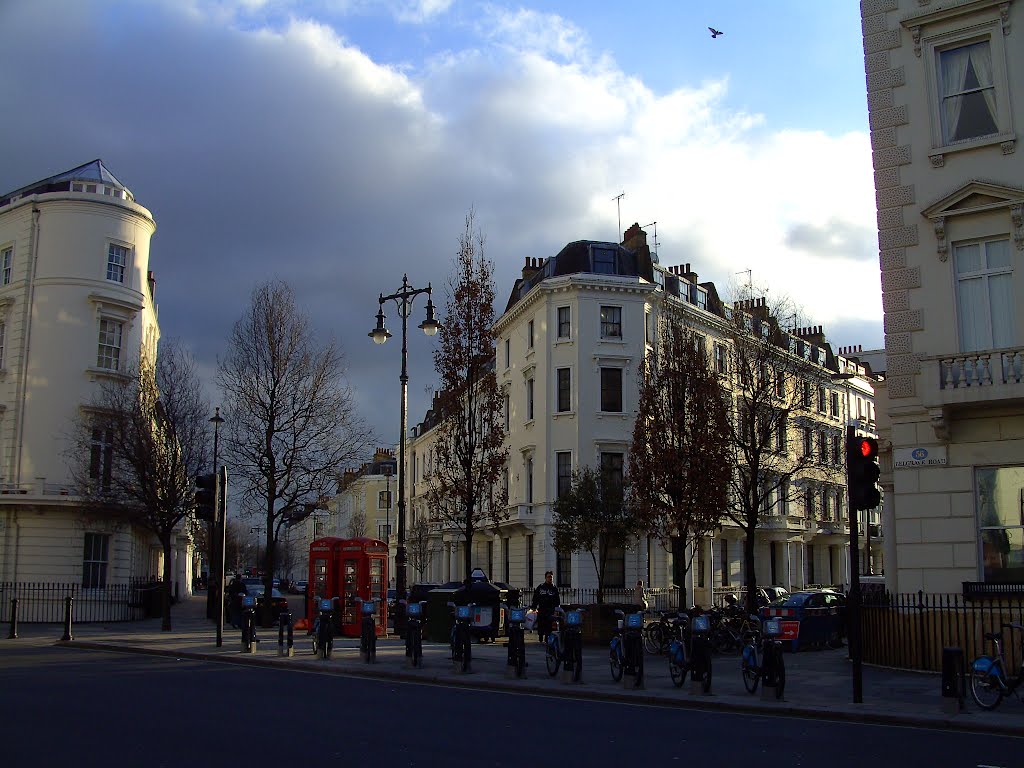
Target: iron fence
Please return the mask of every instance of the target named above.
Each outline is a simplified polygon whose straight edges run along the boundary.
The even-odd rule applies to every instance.
[[[906,669],[940,671],[943,647],[961,647],[968,662],[975,657],[992,652],[991,642],[984,638],[985,633],[1001,632],[1001,623],[1024,621],[1024,595],[986,599],[966,599],[960,594],[928,594],[921,591],[915,594],[896,594],[885,592],[865,596],[861,612],[862,657],[865,662]],[[1004,633],[1004,653],[1011,669],[1016,669],[1021,661],[1021,639],[1018,633]]]
[[[88,588],[76,583],[52,583],[0,582],[0,608],[4,622],[9,619],[13,600],[18,599],[18,622],[23,623],[61,623],[64,619],[66,597],[73,597],[73,619],[75,623],[101,623],[139,620],[145,616],[144,609],[158,589],[154,582],[145,582],[109,585],[101,588]]]
[[[645,588],[649,610],[671,610],[679,607],[681,591],[678,587],[670,588]],[[559,588],[560,600],[563,605],[583,605],[594,604],[598,602],[597,597],[598,590],[594,588]],[[603,602],[609,604],[635,604],[635,590],[631,588],[604,588],[603,593]],[[531,596],[526,596],[527,601]]]

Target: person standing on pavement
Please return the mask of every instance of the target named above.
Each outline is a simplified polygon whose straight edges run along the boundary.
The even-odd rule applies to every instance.
[[[537,628],[539,641],[544,642],[551,628],[551,618],[560,602],[558,589],[553,583],[553,571],[545,571],[545,581],[536,587],[530,607],[536,609],[538,613]]]
[[[648,609],[649,605],[644,585],[642,580],[638,580],[634,592],[634,603],[640,606],[644,612]]]

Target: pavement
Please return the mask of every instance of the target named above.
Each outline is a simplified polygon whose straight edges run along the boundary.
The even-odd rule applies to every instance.
[[[853,704],[851,667],[846,649],[787,652],[785,699],[766,698],[761,688],[753,696],[743,688],[739,656],[714,656],[711,694],[691,692],[689,680],[680,689],[673,686],[665,659],[649,655],[645,661],[645,683],[642,691],[611,680],[607,647],[587,646],[584,650],[583,680],[575,684],[547,676],[542,646],[533,633],[528,633],[526,679],[511,679],[507,673],[507,650],[503,642],[474,645],[471,673],[455,672],[447,644],[425,642],[423,668],[409,668],[404,652],[404,642],[394,636],[378,639],[376,662],[369,665],[360,658],[357,638],[336,638],[331,660],[316,658],[304,630],[295,632],[293,656],[281,655],[277,629],[260,629],[257,653],[243,653],[239,631],[226,627],[221,648],[215,645],[216,629],[205,617],[206,597],[200,594],[180,601],[172,610],[172,631],[162,632],[160,619],[104,624],[75,624],[71,641],[62,642],[63,624],[20,624],[16,640],[7,638],[8,626],[0,634],[0,650],[17,645],[44,644],[106,651],[136,653],[418,683],[670,707],[898,725],[1024,736],[1024,703],[1009,697],[996,711],[986,712],[976,708],[968,693],[964,711],[956,711],[955,700],[942,699],[939,675],[863,665],[862,704]]]

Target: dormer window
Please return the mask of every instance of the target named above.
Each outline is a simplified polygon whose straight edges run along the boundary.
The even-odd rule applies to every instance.
[[[592,249],[593,272],[603,274],[617,274],[617,262],[616,258],[617,254],[615,249],[606,247],[594,246]]]

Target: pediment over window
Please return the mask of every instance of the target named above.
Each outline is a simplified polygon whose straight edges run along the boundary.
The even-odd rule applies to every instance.
[[[949,217],[967,214],[975,214],[1003,209],[1008,209],[1010,214],[1013,240],[1018,250],[1024,250],[1024,189],[995,184],[989,182],[971,181],[923,210],[922,215],[931,220],[933,224],[938,244],[937,251],[941,261],[946,261],[948,254],[948,244],[946,238],[946,222]]]

